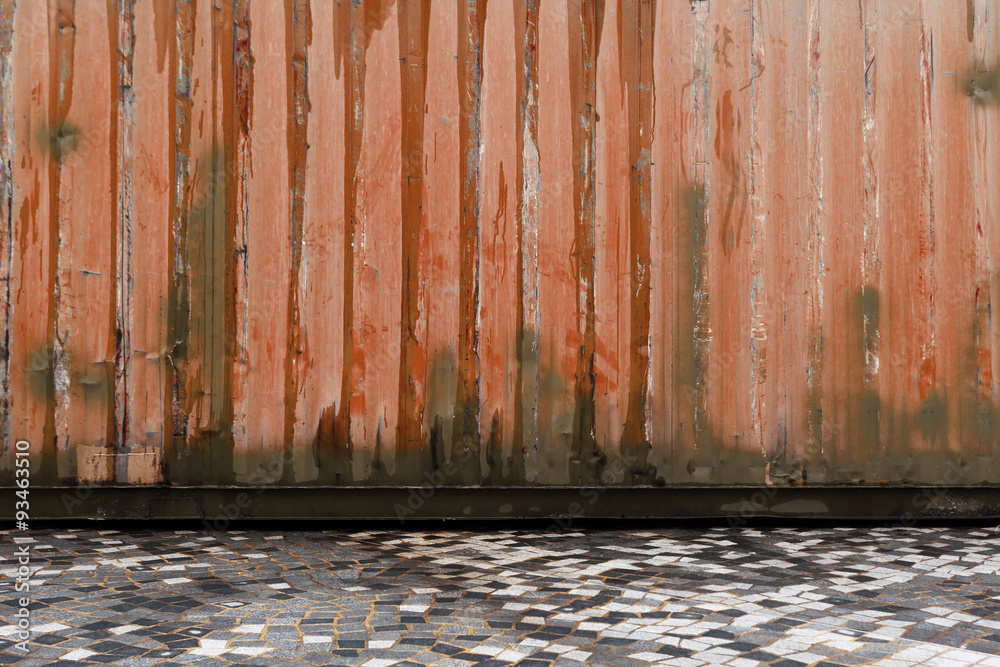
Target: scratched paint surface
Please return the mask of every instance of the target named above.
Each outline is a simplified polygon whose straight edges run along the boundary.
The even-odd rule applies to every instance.
[[[991,484],[1000,439],[1000,149],[1000,0],[616,0],[297,0],[54,2],[0,0],[0,344],[0,484],[13,484],[17,441],[28,441],[34,484],[207,485],[730,485]]]

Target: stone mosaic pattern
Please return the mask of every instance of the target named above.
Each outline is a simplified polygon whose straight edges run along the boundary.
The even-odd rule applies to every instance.
[[[718,528],[553,532],[534,530],[454,531],[294,531],[32,530],[32,637],[28,656],[13,650],[11,617],[15,609],[13,544],[20,533],[0,530],[0,603],[8,610],[0,620],[0,665],[31,667],[46,665],[324,665],[482,667],[506,665],[576,667],[582,666],[707,665],[797,667],[801,665],[915,665],[1000,667],[1000,534],[985,528],[910,528],[750,529]]]

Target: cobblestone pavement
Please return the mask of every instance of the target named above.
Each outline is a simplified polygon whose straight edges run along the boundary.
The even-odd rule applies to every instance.
[[[818,665],[974,665],[1000,666],[1000,536],[986,528],[708,528],[561,532],[530,530],[452,531],[234,531],[45,529],[31,531],[31,638],[27,655],[15,649],[16,567],[14,547],[24,534],[0,530],[3,617],[0,621],[0,665],[323,665],[432,665],[452,667],[507,665],[730,665],[734,667]]]

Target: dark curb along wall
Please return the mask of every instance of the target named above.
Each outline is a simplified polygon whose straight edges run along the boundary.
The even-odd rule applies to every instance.
[[[28,442],[31,486],[44,516],[655,516],[769,514],[777,516],[976,516],[995,513],[1000,393],[1000,330],[991,315],[1000,299],[1000,7],[997,0],[865,0],[856,4],[790,0],[780,6],[743,0],[639,1],[419,0],[62,3],[58,6],[0,0],[0,262],[2,313],[0,484],[15,490],[15,444]]]

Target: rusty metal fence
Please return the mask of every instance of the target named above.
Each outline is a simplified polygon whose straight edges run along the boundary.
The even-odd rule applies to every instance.
[[[984,485],[997,483],[1000,421],[1000,9],[998,0],[344,0],[0,0],[0,295],[2,314],[0,484],[13,485],[16,442],[29,443],[33,484],[142,486],[483,486],[487,487]]]

